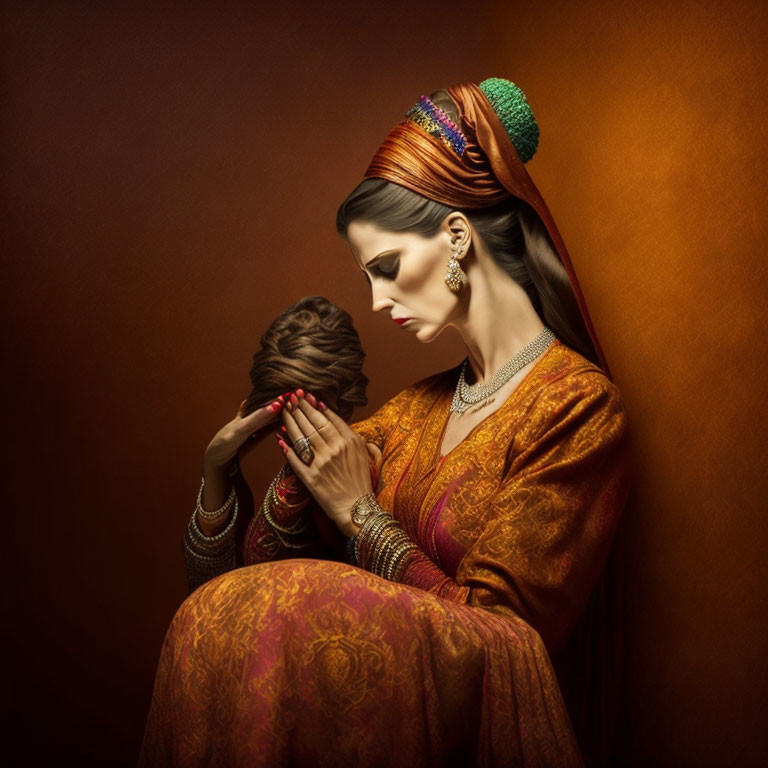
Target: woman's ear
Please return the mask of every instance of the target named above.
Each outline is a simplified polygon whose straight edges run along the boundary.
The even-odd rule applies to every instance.
[[[451,244],[456,246],[465,253],[471,240],[471,230],[469,222],[463,213],[454,211],[446,216],[444,223],[451,240]]]

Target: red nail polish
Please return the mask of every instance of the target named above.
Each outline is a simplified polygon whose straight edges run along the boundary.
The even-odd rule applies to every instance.
[[[300,389],[296,390],[296,392],[297,396],[298,394],[298,397],[304,397],[304,391],[303,389]]]
[[[320,410],[325,410],[327,409],[327,405],[322,401],[319,401],[318,406]]]
[[[293,405],[297,405],[298,403],[298,399],[295,394],[291,394],[291,402]]]
[[[287,433],[287,429],[284,424],[281,428],[282,431]]]

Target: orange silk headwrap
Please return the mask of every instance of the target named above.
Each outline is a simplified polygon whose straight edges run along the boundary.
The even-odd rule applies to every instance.
[[[402,121],[391,130],[375,154],[364,176],[386,179],[442,204],[462,209],[482,209],[514,196],[527,202],[538,214],[545,226],[569,278],[573,292],[602,369],[610,379],[610,372],[589,315],[588,310],[567,250],[548,208],[528,173],[503,125],[483,91],[474,82],[451,85],[447,90],[458,108],[461,128],[467,139],[467,147],[461,157],[440,141],[411,120]]]

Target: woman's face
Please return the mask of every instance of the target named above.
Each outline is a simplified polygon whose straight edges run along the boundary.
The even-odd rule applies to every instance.
[[[443,227],[431,238],[408,232],[393,233],[381,230],[376,225],[366,221],[353,221],[348,225],[347,238],[352,252],[372,291],[372,311],[385,311],[394,320],[411,319],[400,326],[406,331],[414,333],[421,342],[430,342],[453,320],[459,310],[460,300],[444,281],[451,254],[451,232]]]

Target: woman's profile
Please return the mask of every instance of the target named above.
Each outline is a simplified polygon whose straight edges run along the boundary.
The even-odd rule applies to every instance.
[[[525,166],[537,149],[539,129],[523,91],[506,79],[492,78],[479,83],[460,83],[420,98],[386,136],[360,182],[338,208],[337,228],[370,286],[373,311],[384,312],[426,344],[450,327],[460,333],[467,355],[455,365],[410,384],[363,421],[350,424],[302,380],[275,407],[285,428],[280,444],[286,460],[254,516],[285,541],[276,558],[265,547],[244,551],[243,565],[206,581],[185,600],[171,622],[162,649],[140,759],[140,766],[576,766],[584,764],[552,664],[582,615],[606,561],[631,484],[628,421],[620,392],[613,383],[564,244]],[[219,457],[221,485],[197,513],[209,516],[211,545],[224,540],[239,493],[224,470],[232,460],[225,450]],[[311,556],[298,546],[310,520],[332,523]],[[298,480],[289,490],[282,484],[289,472]]]

